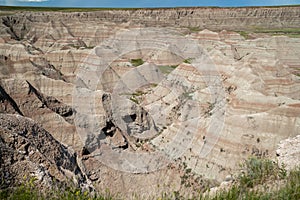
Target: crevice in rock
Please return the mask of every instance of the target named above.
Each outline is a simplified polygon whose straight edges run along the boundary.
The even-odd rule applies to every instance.
[[[111,101],[111,98],[110,94],[108,94],[106,93],[102,95],[102,104],[105,111],[108,119],[111,119],[112,117]]]
[[[7,16],[2,18],[2,24],[8,28],[7,33],[11,35],[11,36],[14,40],[21,41],[23,38],[25,34],[26,36],[27,30],[27,26],[26,28],[25,22],[21,22],[13,17]],[[20,29],[19,30],[15,30],[18,29]],[[18,31],[20,32],[18,33],[17,31]]]
[[[88,155],[90,154],[90,151],[84,146],[81,151],[81,156]]]
[[[114,134],[116,130],[116,127],[112,121],[108,121],[106,124],[106,125],[101,131],[107,136],[108,136],[112,137]]]
[[[119,147],[119,148],[124,150],[128,149],[129,146],[127,142],[125,145]]]
[[[63,80],[61,81],[67,82],[64,78],[62,73],[58,70],[45,59],[41,58],[39,61],[41,62],[39,64],[31,60],[30,61],[30,62],[33,66],[37,68],[41,71],[42,75],[46,76],[52,79],[59,80]]]
[[[231,44],[231,49],[235,60],[238,61],[242,60],[242,59],[251,53],[247,52],[246,54],[242,55],[239,54],[241,53],[239,53],[237,48],[232,45]]]
[[[73,33],[72,34],[70,30],[61,20],[60,23],[64,28],[66,28],[67,31],[70,36],[75,37]]]
[[[103,107],[106,113],[107,117],[108,120],[106,125],[101,131],[106,137],[110,137],[112,143],[113,149],[117,148],[118,149],[126,149],[130,147],[131,149],[136,150],[136,144],[135,146],[133,139],[127,134],[129,133],[125,133],[118,128],[115,124],[112,119],[111,99],[111,97],[109,93],[105,93],[102,97],[102,101]]]
[[[17,104],[4,89],[0,84],[0,102],[3,103],[5,102],[3,101],[7,101],[13,108],[18,114],[24,116],[20,109],[19,108]]]
[[[35,88],[27,81],[26,81],[29,86],[29,94],[32,93],[36,95],[36,96],[43,104],[44,105],[51,110],[64,118],[68,123],[73,124],[74,124],[74,115],[76,111],[70,106],[66,105],[55,98],[51,96],[46,96],[44,95]]]
[[[111,145],[113,149],[126,149],[129,147],[128,144],[130,139],[128,136],[121,132],[121,131],[112,121],[108,121],[106,124],[106,125],[101,131],[105,136],[104,140],[109,141],[110,147]]]
[[[13,29],[12,27],[8,26],[7,27],[9,28],[7,32],[9,33],[7,34],[10,34],[13,39],[19,41],[21,40],[16,34]],[[2,24],[7,25],[5,23]]]
[[[135,121],[136,121],[137,115],[135,114],[130,114],[132,115],[127,115],[123,117],[123,120],[127,123],[131,123]]]
[[[24,45],[26,52],[30,53],[29,54],[33,55],[37,54],[33,51],[36,51],[40,53],[44,53],[43,52],[40,48],[38,48],[31,44],[27,44],[21,43]]]
[[[88,134],[86,140],[85,139],[85,144],[81,152],[82,155],[88,155],[90,154],[100,147],[101,139],[104,139],[100,137],[102,136],[101,134],[97,135],[93,134]]]

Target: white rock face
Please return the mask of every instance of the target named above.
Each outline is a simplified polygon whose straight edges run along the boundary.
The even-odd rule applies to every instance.
[[[280,163],[284,164],[288,170],[294,169],[294,168],[299,166],[300,160],[300,135],[295,136],[297,137],[290,138],[280,141],[279,146],[278,144],[278,148],[276,151],[276,155],[279,157],[277,157]]]

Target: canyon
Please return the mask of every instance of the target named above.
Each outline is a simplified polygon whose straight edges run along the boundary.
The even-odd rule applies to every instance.
[[[65,12],[1,11],[0,36],[0,169],[0,176],[4,181],[4,187],[12,186],[22,180],[24,176],[37,178],[38,183],[44,187],[51,187],[53,180],[91,191],[107,191],[130,199],[134,195],[143,199],[157,197],[164,193],[180,192],[185,197],[216,186],[239,172],[239,163],[251,156],[280,159],[292,168],[300,151],[288,141],[299,141],[300,127],[300,38],[297,34],[300,28],[300,7],[284,7],[140,9],[118,9],[76,12]]]

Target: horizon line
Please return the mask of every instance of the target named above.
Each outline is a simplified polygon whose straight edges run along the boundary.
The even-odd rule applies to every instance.
[[[288,5],[280,5],[260,6],[187,6],[159,7],[75,7],[66,7],[46,6],[12,6],[0,5],[0,10],[2,10],[2,8],[7,8],[14,9],[12,8],[19,9],[24,9],[28,8],[37,9],[42,9],[46,8],[55,9],[113,9],[139,9],[168,9],[193,8],[269,8],[288,7],[300,7],[300,4],[290,4]]]

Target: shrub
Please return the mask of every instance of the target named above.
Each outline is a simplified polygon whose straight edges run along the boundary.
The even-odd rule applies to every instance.
[[[142,65],[144,62],[143,60],[139,58],[140,59],[132,59],[130,60],[131,64],[135,67]]]
[[[183,61],[184,63],[191,64],[191,63],[193,59],[194,58],[190,58],[186,59]]]
[[[243,171],[238,177],[239,182],[242,187],[252,187],[258,184],[262,184],[268,180],[275,180],[286,177],[286,172],[284,168],[279,166],[278,163],[275,162],[268,159],[260,159],[253,157],[247,160],[242,164],[241,165],[243,169]]]

